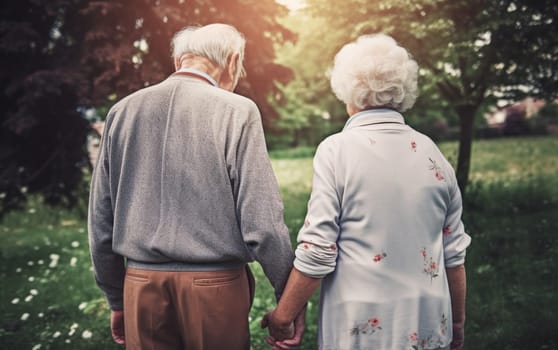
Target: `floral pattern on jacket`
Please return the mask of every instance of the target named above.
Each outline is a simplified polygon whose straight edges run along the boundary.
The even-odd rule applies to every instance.
[[[367,334],[371,335],[383,329],[380,325],[380,321],[377,317],[373,317],[364,322],[357,322],[355,326],[350,329],[350,334],[353,335]]]
[[[447,330],[447,318],[443,313],[440,320],[440,335],[432,334],[425,336],[421,336],[416,332],[411,333],[408,337],[408,350],[421,350],[426,349],[437,348],[445,346],[445,342]]]

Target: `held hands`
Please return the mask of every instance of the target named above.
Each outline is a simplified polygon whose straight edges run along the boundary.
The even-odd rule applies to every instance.
[[[261,324],[261,328],[269,328],[270,336],[266,337],[266,342],[273,347],[273,350],[289,350],[297,348],[300,345],[305,328],[305,320],[306,308],[304,308],[297,316],[293,322],[282,322],[275,317],[275,310],[267,313],[263,318]]]
[[[125,346],[125,342],[124,319],[124,314],[123,310],[111,310],[111,319],[110,317],[111,333],[112,337],[115,342],[120,345]]]
[[[272,338],[276,341],[281,341],[286,339],[290,339],[294,337],[295,330],[293,322],[282,322],[277,320],[275,316],[275,310],[267,313],[263,318],[261,324],[262,329],[268,328],[269,333]]]

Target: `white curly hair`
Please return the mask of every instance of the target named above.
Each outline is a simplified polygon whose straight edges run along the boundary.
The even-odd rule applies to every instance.
[[[362,110],[372,107],[389,107],[402,112],[412,107],[417,97],[417,87],[418,65],[411,57],[407,50],[398,45],[392,37],[384,34],[362,35],[356,41],[345,45],[335,56],[334,65],[330,72],[330,81],[333,92],[344,103]]]

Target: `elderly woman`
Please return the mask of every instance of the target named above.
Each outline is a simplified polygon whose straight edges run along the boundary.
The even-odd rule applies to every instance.
[[[465,250],[471,242],[461,221],[462,207],[461,195],[451,166],[435,144],[426,136],[407,126],[401,113],[413,106],[417,93],[417,64],[406,51],[387,35],[365,35],[342,48],[336,56],[331,75],[331,86],[336,96],[345,103],[349,118],[342,132],[328,137],[319,145],[314,160],[313,186],[306,219],[299,233],[294,266],[277,308],[264,317],[263,326],[269,326],[271,337],[267,340],[277,348],[289,348],[293,343],[293,327],[293,323],[317,287],[321,284],[318,340],[320,349],[402,349],[450,349],[461,349],[464,340],[465,302]]]

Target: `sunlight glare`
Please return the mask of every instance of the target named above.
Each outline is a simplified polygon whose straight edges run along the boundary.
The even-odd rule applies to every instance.
[[[291,11],[296,11],[305,7],[306,5],[306,1],[304,0],[276,0],[276,2],[281,4],[285,6]]]

